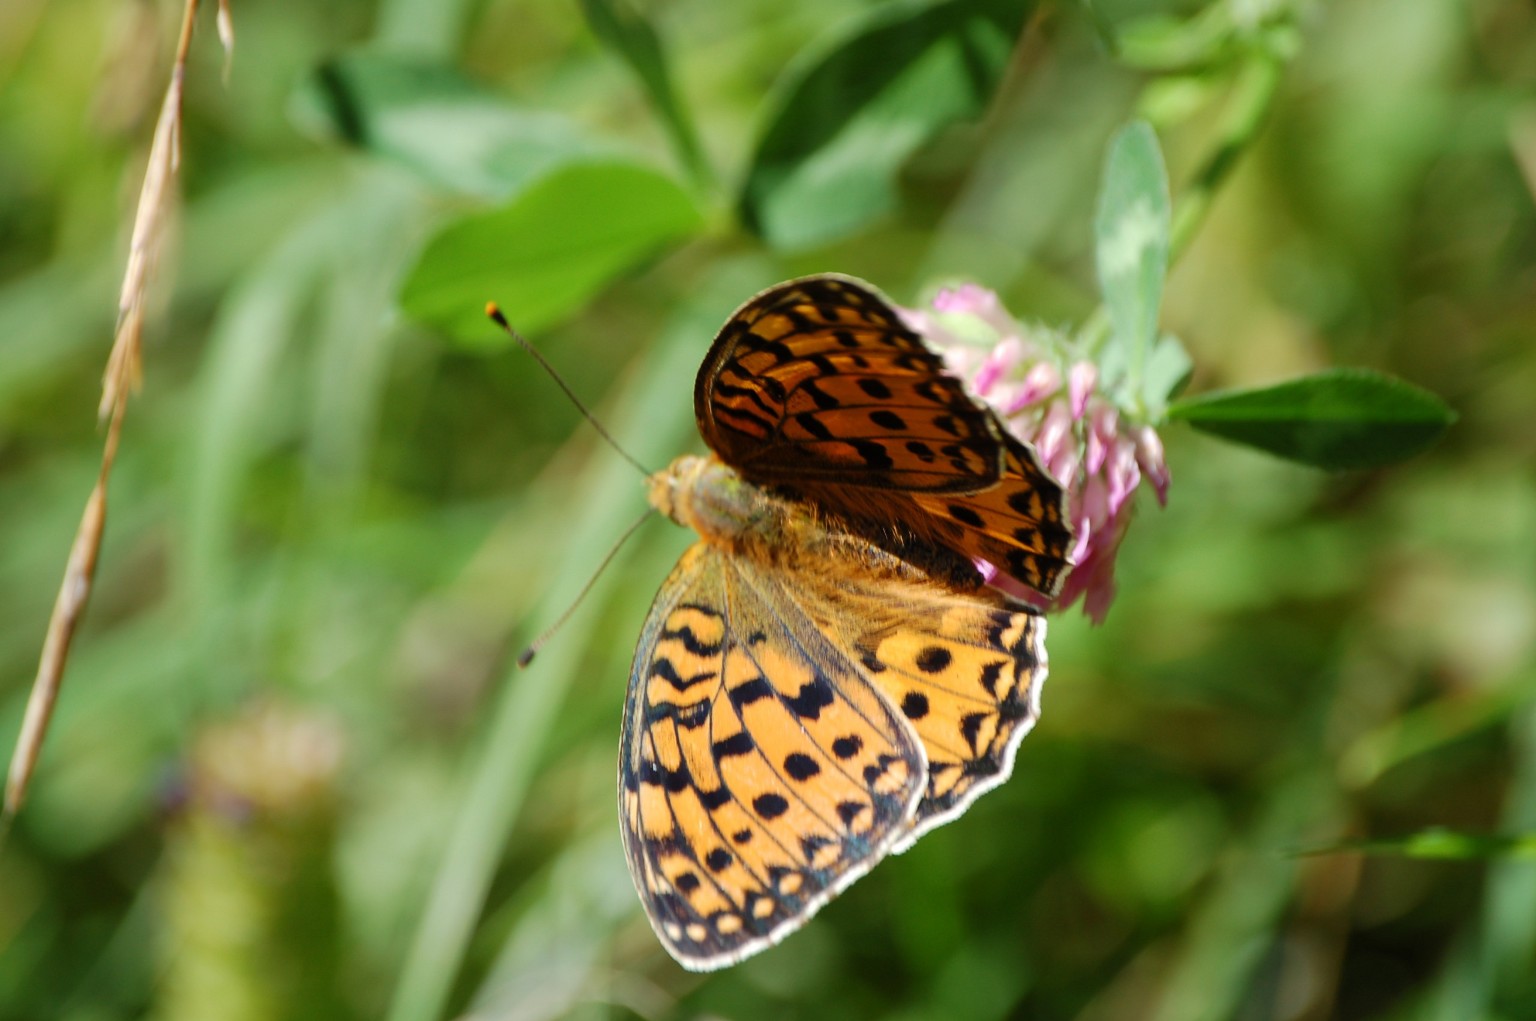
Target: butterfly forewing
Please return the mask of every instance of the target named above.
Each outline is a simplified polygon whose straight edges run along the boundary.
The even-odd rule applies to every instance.
[[[997,486],[960,497],[913,493],[912,501],[948,537],[939,539],[971,559],[987,560],[1001,571],[1050,596],[1059,591],[1069,565],[1067,558],[1073,536],[1065,518],[1063,493],[1060,485],[1041,468],[1032,450],[1010,436],[1005,439],[1005,468]]]
[[[677,960],[695,970],[721,968],[784,936],[887,852],[906,831],[924,789],[927,767],[917,738],[854,663],[813,626],[779,582],[703,543],[693,546],[663,587],[646,625],[632,671],[620,764],[621,815],[630,865],[654,928]]]
[[[943,363],[877,294],[849,279],[825,275],[791,282],[764,292],[739,309],[717,338],[695,384],[695,409],[703,437],[720,456],[759,483],[796,483],[826,478],[857,487],[934,492],[966,492],[994,484],[1002,471],[1003,445],[994,419],[966,394],[961,383],[943,372]]]
[[[1059,590],[1071,542],[1060,486],[1041,468],[1032,451],[1008,434],[990,410],[976,402],[879,293],[851,278],[828,275],[794,280],[766,291],[743,306],[720,333],[702,367],[695,388],[696,414],[705,439],[721,458],[756,483],[776,485],[842,517],[849,526],[901,555],[912,555],[914,542],[892,545],[892,535],[947,549],[950,561],[928,549],[923,563],[954,580],[979,580],[969,562],[982,559],[1049,596]]]

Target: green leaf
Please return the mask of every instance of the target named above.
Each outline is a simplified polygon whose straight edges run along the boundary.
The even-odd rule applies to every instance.
[[[1394,463],[1419,453],[1437,439],[1455,419],[1454,413],[1436,395],[1383,373],[1360,369],[1334,369],[1267,388],[1213,393],[1178,402],[1168,408],[1169,419],[1184,420],[1201,430],[1313,466],[1336,470],[1369,468]]]
[[[432,185],[483,198],[502,200],[529,181],[561,163],[617,153],[615,147],[592,140],[571,120],[558,114],[521,110],[447,66],[379,54],[357,53],[323,64],[298,91],[294,100],[294,117],[314,133],[330,136],[405,166]]]
[[[898,207],[898,175],[906,160],[947,126],[982,115],[1007,66],[1014,43],[1033,4],[1016,0],[951,0],[940,3],[897,2],[881,5],[826,48],[804,59],[786,77],[749,168],[740,202],[744,223],[778,249],[793,249],[826,243],[853,233]]]
[[[1122,347],[1133,391],[1140,389],[1149,348],[1155,337],[1169,250],[1170,208],[1167,177],[1155,132],[1143,121],[1134,121],[1116,134],[1106,161],[1096,220],[1096,260],[1100,286],[1115,342]]]
[[[667,129],[679,158],[695,183],[704,184],[712,177],[690,116],[673,88],[667,59],[660,36],[642,14],[623,0],[582,0],[582,9],[592,33],[627,63],[640,82]]]
[[[1298,854],[1311,855],[1345,852],[1360,852],[1429,859],[1452,860],[1499,858],[1536,859],[1536,833],[1505,835],[1484,835],[1461,833],[1438,827],[1433,827],[1404,837],[1392,839],[1349,841],[1303,850]]]
[[[663,246],[696,233],[702,218],[687,194],[670,178],[649,168],[623,162],[568,165],[540,179],[502,208],[465,217],[447,226],[430,240],[401,288],[400,304],[411,317],[452,334],[466,344],[483,348],[499,347],[508,341],[482,315],[487,300],[495,300],[517,329],[534,333],[572,313],[613,279]]]

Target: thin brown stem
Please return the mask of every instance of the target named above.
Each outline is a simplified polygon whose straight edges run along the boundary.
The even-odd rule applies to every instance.
[[[179,165],[179,144],[184,78],[200,0],[186,0],[173,67],[157,123],[136,211],[123,280],[113,344],[107,360],[98,415],[106,424],[100,468],[76,533],[46,633],[36,675],[8,773],[0,822],[0,840],[22,806],[59,696],[72,643],[91,594],[106,521],[109,481],[117,453],[128,395],[138,387],[146,296],[165,216],[172,199]],[[228,50],[231,41],[226,0],[220,0],[220,34]]]

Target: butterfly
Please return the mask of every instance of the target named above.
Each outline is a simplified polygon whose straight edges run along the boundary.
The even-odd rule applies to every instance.
[[[781,940],[888,853],[898,852],[1008,778],[1018,743],[1034,724],[1047,667],[1044,620],[1033,609],[986,585],[975,561],[984,560],[1050,596],[1062,584],[1071,540],[1061,488],[985,406],[975,400],[883,297],[867,283],[830,273],[784,282],[753,297],[732,315],[715,339],[696,379],[694,412],[712,456],[683,455],[647,482],[652,506],[700,534],[661,586],[642,630],[629,680],[619,762],[620,815],[627,860],[647,915],[663,945],[684,968],[704,972],[733,964]]]

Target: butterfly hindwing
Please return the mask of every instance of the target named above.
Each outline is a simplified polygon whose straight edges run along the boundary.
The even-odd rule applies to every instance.
[[[960,596],[936,589],[910,593],[904,603],[911,613],[906,625],[857,638],[862,663],[878,688],[895,704],[916,732],[924,748],[928,766],[928,785],[907,832],[895,849],[903,849],[924,832],[961,814],[977,796],[1005,781],[1011,772],[1015,751],[1038,717],[1040,691],[1047,673],[1044,617],[989,590]]]
[[[697,971],[727,965],[785,936],[879,859],[962,812],[976,796],[1007,779],[1016,747],[1035,720],[1045,671],[1044,620],[996,592],[955,594],[906,569],[876,570],[891,559],[849,535],[828,543],[810,558],[773,566],[732,558],[703,543],[693,546],[663,587],[646,625],[633,669],[621,760],[621,812],[630,864],[654,927],[676,958]],[[803,569],[823,556],[826,576]]]

